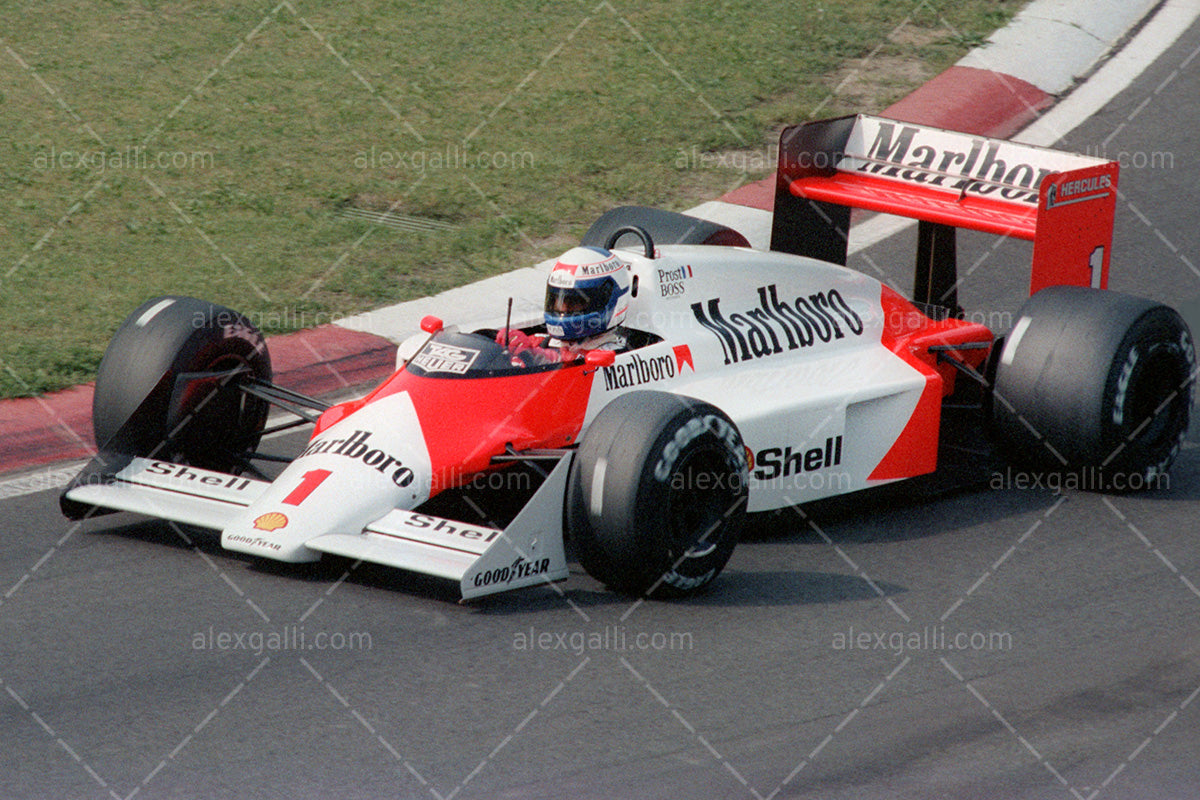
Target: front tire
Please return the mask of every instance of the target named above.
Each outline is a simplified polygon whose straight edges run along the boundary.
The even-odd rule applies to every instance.
[[[186,297],[160,297],[146,301],[127,318],[110,341],[98,371],[93,402],[93,424],[96,443],[100,448],[136,456],[151,457],[223,472],[238,472],[244,467],[243,453],[254,448],[267,419],[269,404],[238,390],[237,383],[253,377],[269,382],[272,372],[264,336],[242,314],[222,306]],[[243,370],[238,376],[217,376],[235,369]]]
[[[745,448],[733,422],[715,406],[693,399],[660,392],[638,391],[623,395],[604,408],[588,428],[572,466],[566,498],[566,528],[580,563],[594,578],[623,593],[661,597],[681,597],[698,592],[715,578],[730,558],[744,521],[748,484]]]
[[[1149,485],[1167,470],[1180,449],[1188,427],[1194,380],[1195,355],[1191,334],[1179,314],[1165,305],[1113,292],[1064,286],[1042,289],[1024,305],[999,357],[992,401],[994,422],[1004,447],[1020,462],[1057,469],[1102,471],[1104,482],[1096,488],[1131,489]]]

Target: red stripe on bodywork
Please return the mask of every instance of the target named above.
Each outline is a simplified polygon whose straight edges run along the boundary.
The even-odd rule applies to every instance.
[[[937,351],[929,351],[932,346],[949,346],[992,342],[992,333],[985,326],[957,319],[931,320],[897,292],[885,286],[882,290],[881,303],[884,319],[883,344],[926,377],[926,384],[911,416],[893,445],[867,478],[872,481],[894,480],[928,473],[936,470],[942,399],[953,392],[957,373],[952,365],[939,361]],[[979,369],[987,357],[988,349],[967,349],[947,352],[943,356],[955,358],[974,369]]]
[[[926,376],[926,384],[914,412],[894,444],[868,477],[869,481],[895,480],[928,473],[936,470],[942,393],[942,380],[938,372],[923,364],[916,363],[912,364]]]
[[[470,481],[476,474],[497,468],[491,464],[492,456],[502,454],[510,444],[516,451],[534,448],[559,448],[575,444],[584,421],[594,373],[580,364],[552,370],[490,378],[440,378],[420,376],[402,369],[364,399],[334,407],[324,414],[318,432],[374,400],[407,390],[415,407],[432,465],[432,494]]]

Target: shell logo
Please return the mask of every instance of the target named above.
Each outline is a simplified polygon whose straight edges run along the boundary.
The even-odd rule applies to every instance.
[[[279,512],[271,512],[258,516],[252,524],[255,529],[271,532],[285,527],[288,523],[288,518],[283,514]]]

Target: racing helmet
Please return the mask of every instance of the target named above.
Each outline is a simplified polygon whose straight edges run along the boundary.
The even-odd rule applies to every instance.
[[[576,341],[602,334],[616,327],[624,319],[628,309],[630,293],[630,267],[607,249],[581,246],[573,248],[559,257],[548,278],[545,306],[545,321],[547,332],[553,337],[566,341]]]

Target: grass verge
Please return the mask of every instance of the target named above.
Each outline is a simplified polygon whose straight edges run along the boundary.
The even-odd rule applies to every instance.
[[[878,111],[948,65],[1013,16],[1024,0],[803,0],[785,3],[729,2],[379,2],[102,2],[86,10],[66,0],[6,4],[0,11],[0,103],[6,128],[0,163],[5,215],[0,220],[0,398],[40,393],[90,379],[111,333],[130,310],[154,294],[188,294],[239,308],[271,333],[306,327],[388,303],[411,299],[540,260],[570,245],[602,210],[625,202],[682,209],[769,173],[773,133],[782,124],[854,111]],[[405,224],[381,226],[359,212],[390,210]]]

